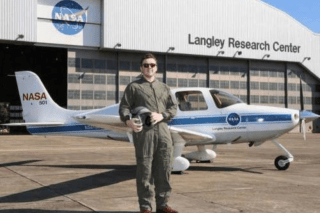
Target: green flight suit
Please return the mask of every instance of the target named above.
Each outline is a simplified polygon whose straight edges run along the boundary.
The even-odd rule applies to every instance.
[[[133,132],[133,139],[135,147],[137,170],[136,178],[140,209],[142,210],[151,209],[151,202],[154,197],[154,190],[156,195],[156,202],[157,208],[162,208],[166,207],[171,192],[171,188],[169,180],[171,172],[173,149],[173,143],[171,137],[171,135],[166,122],[175,116],[177,107],[170,94],[170,88],[165,84],[156,80],[151,83],[147,81],[142,77],[142,78],[129,84],[125,90],[119,109],[120,118],[124,122],[129,119],[130,111],[140,106],[146,107],[148,109],[152,112],[165,113],[166,117],[166,121],[162,121],[151,127],[144,127],[142,131],[138,133]]]

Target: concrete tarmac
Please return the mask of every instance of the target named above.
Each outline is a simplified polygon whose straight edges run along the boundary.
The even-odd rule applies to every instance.
[[[2,136],[0,138],[0,213],[79,213],[99,212],[104,213],[134,213],[139,212],[137,200],[135,178],[135,165],[134,146],[128,143],[109,140],[85,138],[53,136]],[[247,144],[217,146],[217,157],[213,163],[197,163],[193,162],[184,175],[172,175],[171,179],[173,190],[169,204],[181,213],[225,213],[250,212],[313,213],[320,212],[320,134],[307,134],[307,141],[303,141],[301,134],[288,134],[277,140],[283,145],[295,156],[294,160],[287,171],[278,171],[274,165],[274,159],[282,154],[273,143],[267,142],[261,146],[249,148]],[[184,152],[196,151],[196,147],[187,147]]]

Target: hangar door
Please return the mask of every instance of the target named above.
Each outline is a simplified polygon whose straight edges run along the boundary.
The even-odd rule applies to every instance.
[[[40,78],[46,87],[51,96],[56,103],[63,107],[67,107],[67,49],[59,48],[38,47],[29,45],[0,44],[0,88],[1,94],[0,99],[0,103],[9,104],[9,119],[11,123],[16,122],[23,122],[22,117],[22,110],[18,90],[14,73],[17,71],[23,71],[28,70],[36,73]],[[14,133],[25,132],[24,128],[12,127],[10,129],[10,133]]]

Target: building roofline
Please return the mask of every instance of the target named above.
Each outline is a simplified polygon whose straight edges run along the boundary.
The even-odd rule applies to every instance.
[[[285,15],[289,18],[300,24],[302,26],[316,36],[320,36],[320,33],[317,33],[313,31],[309,28],[296,19],[288,13],[287,12],[280,9],[262,0],[254,0],[259,2],[260,2],[260,3],[265,5]]]

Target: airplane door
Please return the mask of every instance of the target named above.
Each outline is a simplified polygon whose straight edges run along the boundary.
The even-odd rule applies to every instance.
[[[198,90],[180,90],[175,93],[175,97],[178,105],[177,109],[177,117],[179,117],[182,124],[183,122],[184,128],[199,132],[212,133],[212,113],[216,113],[216,109],[212,109],[212,104],[206,96],[206,93],[201,90]]]
[[[178,105],[178,110],[182,113],[190,115],[191,118],[198,114],[204,114],[209,108],[207,103],[201,91],[194,90],[196,91],[182,91],[176,92],[176,97]]]

